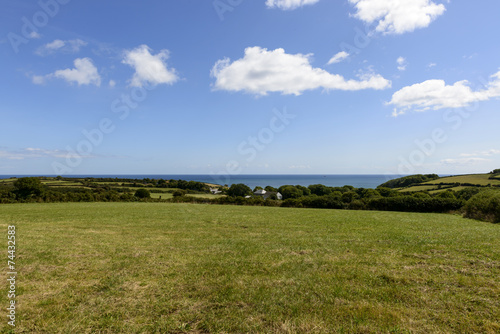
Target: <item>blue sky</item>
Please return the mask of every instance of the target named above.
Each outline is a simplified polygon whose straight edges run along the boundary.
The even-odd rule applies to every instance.
[[[0,25],[1,88],[0,174],[312,174],[406,174],[435,172],[443,174],[486,172],[500,167],[500,45],[498,41],[500,3],[496,1],[384,0],[299,0],[133,1],[57,0],[23,1],[5,0],[2,5]]]

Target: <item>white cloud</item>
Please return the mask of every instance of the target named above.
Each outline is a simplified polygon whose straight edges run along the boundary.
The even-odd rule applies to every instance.
[[[397,60],[398,67],[397,67],[399,71],[405,71],[407,66],[407,62],[405,58],[403,57],[399,57]]]
[[[427,67],[429,68],[429,69],[438,65],[435,63],[430,63],[430,65],[429,63]]]
[[[291,169],[311,169],[310,165],[292,165],[287,168]]]
[[[66,43],[64,41],[60,40],[54,40],[54,41],[45,45],[44,48],[48,49],[49,50],[56,50],[61,48],[65,46]]]
[[[86,85],[93,84],[100,87],[101,82],[101,78],[96,67],[93,64],[91,58],[78,58],[74,60],[75,69],[69,69],[59,70],[48,76],[54,76],[54,77],[63,79],[71,83],[75,82],[79,85]]]
[[[78,53],[82,47],[86,46],[88,43],[79,39],[65,41],[57,39],[52,42],[44,45],[38,48],[35,53],[40,56],[44,56],[52,54],[58,51],[65,53]]]
[[[114,80],[110,80],[109,82],[109,86],[110,88],[114,88],[116,86],[116,82]]]
[[[483,157],[496,155],[500,154],[500,150],[494,149],[489,149],[491,150],[482,151],[471,153],[463,153],[459,155],[462,157],[474,157],[483,156]]]
[[[490,161],[489,159],[479,158],[461,158],[457,159],[444,159],[440,161],[442,164],[449,165],[473,165],[484,162]]]
[[[46,77],[42,76],[33,75],[32,78],[32,82],[33,84],[42,85],[45,83],[45,78]]]
[[[75,157],[78,153],[68,151],[58,150],[50,150],[38,148],[24,148],[24,149],[13,151],[4,150],[0,150],[0,159],[17,160],[31,159],[38,158],[48,158],[46,157],[55,158],[60,158]],[[86,155],[85,158],[91,157],[90,155]]]
[[[452,85],[446,85],[445,80],[431,80],[405,87],[393,94],[392,99],[388,104],[396,107],[392,116],[403,114],[408,110],[413,109],[416,111],[425,111],[430,109],[437,110],[445,108],[457,108],[469,106],[471,103],[489,100],[493,98],[500,97],[500,71],[490,77],[492,78],[484,90],[473,91],[469,86],[469,82],[465,80],[457,82]]]
[[[401,34],[414,31],[415,29],[428,27],[431,22],[444,13],[446,9],[443,4],[437,4],[433,1],[429,0],[349,0],[350,3],[354,5],[357,10],[354,16],[368,24],[376,23],[376,31],[386,34]]]
[[[245,51],[244,57],[231,63],[230,59],[219,60],[212,69],[211,74],[216,80],[213,86],[214,90],[242,91],[257,95],[266,95],[271,92],[280,92],[284,94],[300,95],[303,91],[321,88],[328,90],[347,90],[352,91],[366,89],[383,89],[391,87],[391,82],[377,74],[370,73],[360,76],[361,81],[344,79],[341,75],[332,74],[320,68],[313,68],[310,63],[310,55],[294,54],[287,54],[282,48],[271,51],[258,47],[248,47]]]
[[[41,38],[41,35],[35,31],[33,31],[29,34],[29,38],[33,39],[37,39]]]
[[[477,165],[483,163],[492,161],[491,157],[495,155],[500,155],[500,150],[496,149],[488,149],[490,150],[478,151],[471,153],[463,153],[458,156],[460,157],[454,158],[444,159],[439,162],[443,165],[456,165],[457,167],[464,166],[470,166]]]
[[[278,8],[284,10],[291,10],[307,5],[311,5],[315,4],[320,1],[318,0],[266,0],[266,4],[268,8]]]
[[[142,45],[134,49],[126,52],[122,63],[129,65],[135,69],[135,73],[130,81],[130,85],[134,87],[141,87],[145,84],[148,83],[152,85],[165,84],[172,84],[179,80],[175,69],[169,69],[165,61],[169,58],[169,54],[168,50],[161,50],[158,54],[154,55],[151,54],[151,49],[146,45]]]
[[[341,62],[346,59],[350,56],[350,54],[344,51],[341,51],[336,54],[328,61],[327,65],[331,65],[332,64]]]

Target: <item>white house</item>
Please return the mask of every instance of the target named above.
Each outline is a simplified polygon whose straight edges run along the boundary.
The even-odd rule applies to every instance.
[[[210,188],[210,192],[215,195],[221,193],[223,192],[221,191],[217,188]]]
[[[282,200],[282,195],[278,192],[267,192],[266,190],[262,189],[261,189],[254,192],[254,196],[259,196],[263,198],[264,199],[270,198],[271,196],[275,195],[278,200]]]

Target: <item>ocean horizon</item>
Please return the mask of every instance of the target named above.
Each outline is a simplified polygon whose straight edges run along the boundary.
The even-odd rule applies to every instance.
[[[404,176],[405,175],[365,174],[251,174],[233,175],[199,174],[125,174],[121,175],[117,174],[85,174],[81,175],[66,175],[63,177],[74,178],[84,178],[88,177],[97,178],[116,178],[139,179],[149,178],[152,179],[163,179],[167,180],[172,179],[178,180],[195,181],[229,186],[233,184],[243,183],[253,189],[257,186],[265,187],[266,186],[278,187],[284,185],[300,185],[306,187],[313,184],[322,184],[326,186],[337,187],[348,185],[358,188],[374,188],[390,180]],[[0,179],[16,177],[42,176],[49,177],[55,177],[58,175],[0,175]]]

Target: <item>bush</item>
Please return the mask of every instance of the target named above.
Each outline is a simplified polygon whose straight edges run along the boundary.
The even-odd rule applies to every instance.
[[[289,185],[285,185],[287,186],[280,186],[279,191],[282,195],[283,199],[296,199],[301,197],[304,195],[303,191],[298,188],[295,186]]]
[[[385,211],[418,212],[432,212],[441,213],[453,211],[461,209],[463,205],[463,201],[449,198],[440,198],[436,197],[432,198],[418,198],[406,195],[407,196],[381,198],[372,200],[367,204],[370,209]]]
[[[186,195],[186,191],[184,190],[177,190],[173,192],[173,197],[182,197]]]
[[[311,185],[308,187],[310,191],[310,193],[316,195],[321,196],[326,195],[332,192],[332,189],[324,185],[320,184],[314,184],[316,185]]]
[[[469,200],[465,206],[465,217],[485,221],[496,223],[500,223],[500,191],[490,190],[482,192],[475,195]]]
[[[26,199],[32,196],[40,196],[44,190],[44,186],[41,182],[39,178],[33,177],[24,177],[26,178],[21,178],[14,182],[15,192],[17,196],[21,199]]]
[[[139,189],[135,192],[134,196],[141,199],[151,198],[151,195],[149,190],[145,189]]]
[[[244,184],[233,184],[228,190],[227,192],[228,196],[235,197],[244,197],[252,194],[252,192],[251,188],[250,188]]]

